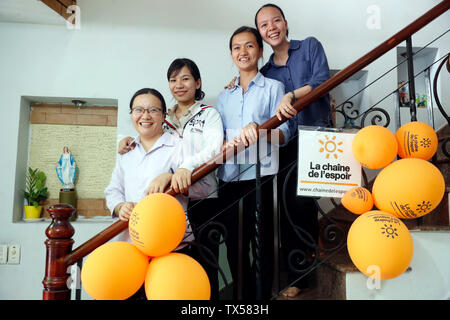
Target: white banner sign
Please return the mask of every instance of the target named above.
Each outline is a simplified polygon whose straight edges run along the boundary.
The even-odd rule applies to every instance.
[[[327,197],[341,198],[349,189],[361,185],[361,165],[354,157],[352,151],[352,142],[356,133],[355,129],[350,132],[343,132],[336,129],[322,128],[319,131],[317,127],[305,127],[299,126],[298,175],[297,195],[302,196]]]

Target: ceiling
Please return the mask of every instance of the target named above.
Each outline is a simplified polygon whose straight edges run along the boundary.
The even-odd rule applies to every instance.
[[[241,24],[252,24],[254,14],[261,4],[260,0],[249,0],[243,8],[241,0],[228,0],[224,1],[208,0],[171,0],[167,1],[159,0],[77,0],[81,14],[81,21],[91,24],[137,26],[154,26],[166,28],[200,28],[232,30]],[[59,25],[65,25],[65,20],[46,5],[39,0],[0,0],[0,22],[25,23]],[[279,0],[280,3],[288,2],[293,0]],[[221,14],[204,14],[208,12]]]
[[[38,0],[0,0],[0,22],[30,23],[37,24],[42,24],[59,25],[65,23],[64,19],[46,5]]]

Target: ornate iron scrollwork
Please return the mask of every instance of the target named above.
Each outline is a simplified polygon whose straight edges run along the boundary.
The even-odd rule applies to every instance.
[[[450,118],[446,112],[445,111],[440,101],[437,88],[438,78],[444,64],[450,65],[449,58],[450,60],[450,53],[448,54],[447,54],[439,65],[435,74],[435,76],[433,82],[433,92],[436,104],[437,104],[438,108],[442,115],[446,120],[449,126],[450,126]],[[447,146],[450,142],[450,138],[448,137],[443,140],[441,145],[441,149],[444,155],[448,158],[450,158],[450,153],[448,150]]]

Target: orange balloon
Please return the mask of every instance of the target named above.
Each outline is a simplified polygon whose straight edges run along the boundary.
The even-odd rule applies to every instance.
[[[148,300],[209,300],[211,291],[210,286],[209,279],[205,271],[199,263],[188,255],[174,252],[164,256],[153,258],[150,263],[145,280],[145,291]]]
[[[394,134],[386,128],[378,125],[370,125],[358,131],[353,140],[352,145],[352,151],[355,158],[363,166],[370,169],[378,169],[383,168],[392,162],[397,155],[398,145]]]
[[[433,164],[421,159],[409,158],[396,161],[387,167],[380,171],[374,182],[372,190],[372,194],[375,206],[381,210],[392,214],[399,218],[412,219],[420,217],[430,212],[437,207],[443,197],[445,189],[445,183],[441,172]]]
[[[396,133],[396,137],[398,144],[398,155],[402,158],[419,158],[425,160],[431,159],[436,152],[438,145],[438,138],[436,133],[431,126],[423,122],[416,122],[411,122],[404,125],[399,128]]]
[[[356,219],[351,226],[348,233],[347,244],[348,251],[351,259],[360,272],[366,275],[383,280],[392,279],[402,274],[407,269],[411,262],[413,255],[413,241],[408,229],[402,221],[390,214],[380,211],[375,210],[363,214]]]
[[[353,213],[360,215],[371,210],[373,206],[373,202],[372,195],[370,191],[363,187],[354,187],[345,193],[341,200],[342,205],[348,210]]]
[[[148,265],[148,257],[141,252],[131,243],[118,241],[107,243],[97,248],[88,256],[83,265],[81,272],[81,282],[86,292],[93,298],[99,300],[122,300],[128,298],[138,291],[144,282]]]
[[[174,250],[182,240],[184,236],[186,228],[186,219],[184,210],[180,203],[173,196],[163,193],[156,193],[147,196],[137,203],[130,216],[129,223],[129,234],[131,239],[138,249],[147,255],[153,257],[164,255]]]

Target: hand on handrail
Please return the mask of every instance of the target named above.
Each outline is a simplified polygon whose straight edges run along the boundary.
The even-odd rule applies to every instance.
[[[116,206],[116,207],[114,210],[115,213],[117,210],[117,215],[121,221],[128,221],[133,210],[136,204],[135,202],[123,202]]]

